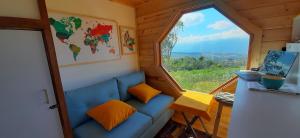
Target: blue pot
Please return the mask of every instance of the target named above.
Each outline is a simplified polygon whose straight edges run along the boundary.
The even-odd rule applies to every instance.
[[[261,79],[261,83],[265,88],[269,89],[273,89],[278,90],[283,84],[285,79],[281,77],[280,78],[266,77],[263,76]]]

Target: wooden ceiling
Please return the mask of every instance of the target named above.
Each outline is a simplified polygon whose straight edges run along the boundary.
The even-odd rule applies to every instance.
[[[137,7],[139,5],[147,2],[151,0],[109,0],[111,1],[120,3],[133,7]]]

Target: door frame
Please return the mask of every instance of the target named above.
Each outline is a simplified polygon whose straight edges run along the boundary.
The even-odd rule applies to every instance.
[[[66,138],[73,138],[72,131],[69,120],[64,96],[64,93],[61,81],[58,64],[57,63],[56,54],[52,37],[51,30],[48,20],[48,15],[45,0],[36,0],[39,8],[40,18],[41,19],[18,18],[20,17],[8,17],[0,16],[0,29],[26,30],[41,31],[44,44],[44,47],[47,58],[50,73],[54,92],[57,104],[59,114],[64,136]]]

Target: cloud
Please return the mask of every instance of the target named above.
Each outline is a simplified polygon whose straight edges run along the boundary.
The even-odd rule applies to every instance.
[[[184,44],[197,43],[207,41],[212,41],[223,40],[236,38],[238,39],[242,38],[246,38],[250,36],[245,32],[240,29],[233,29],[231,30],[217,33],[205,35],[192,35],[183,37],[179,37],[179,39],[178,43],[180,44]]]
[[[221,21],[216,21],[216,22],[207,26],[207,28],[214,29],[215,30],[219,30],[226,29],[234,25],[230,22],[225,20],[219,20]]]
[[[191,12],[193,13],[188,13],[183,15],[180,19],[184,24],[185,26],[189,26],[201,23],[202,22],[203,22],[205,17],[203,13],[199,12]]]

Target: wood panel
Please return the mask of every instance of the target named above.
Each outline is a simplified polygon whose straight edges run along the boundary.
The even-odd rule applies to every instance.
[[[66,103],[65,102],[64,93],[61,81],[58,64],[56,58],[56,54],[53,40],[50,26],[48,16],[45,0],[37,0],[39,7],[40,14],[41,18],[41,21],[43,25],[43,38],[48,62],[50,74],[52,79],[52,83],[54,88],[54,91],[58,109],[60,120],[65,138],[72,138],[73,136],[72,130],[67,111]]]
[[[133,7],[135,7],[141,4],[148,2],[150,0],[110,0],[110,1],[116,2],[127,5]]]
[[[251,21],[255,23],[263,29],[265,30],[269,30],[283,28],[288,28],[292,27],[292,20],[294,16],[295,15],[289,15],[285,16],[279,16],[275,17],[267,18],[252,20]]]
[[[287,3],[287,2],[283,4],[274,5],[266,7],[262,7],[251,9],[243,10],[239,11],[240,14],[250,19],[259,19],[275,17],[282,16],[290,15],[294,15],[300,12],[300,1],[295,1],[297,2],[291,2]]]
[[[143,15],[152,14],[152,13],[166,9],[171,9],[169,8],[175,7],[182,6],[186,4],[192,3],[195,0],[175,0],[177,1],[171,0],[164,0],[163,2],[160,0],[152,0],[152,1],[141,5],[136,8],[137,13],[136,13],[138,17]]]
[[[282,28],[278,29],[274,29],[268,30],[264,30],[263,35],[263,42],[278,41],[289,41],[291,38],[291,30],[293,29],[289,28]]]
[[[173,14],[170,9],[167,9],[167,10],[156,12],[149,15],[142,16],[138,16],[137,19],[137,24],[141,26],[142,26],[148,23],[158,23],[160,22],[156,22],[154,21],[165,19],[170,19],[170,18]],[[175,11],[177,10],[172,10]]]
[[[279,5],[284,4],[288,2],[295,2],[299,0],[223,0],[226,2],[231,6],[233,7],[237,10],[242,10],[258,8],[263,7],[268,7],[274,5]]]
[[[43,25],[41,21],[36,19],[19,18],[15,17],[0,17],[0,25],[2,29],[13,29],[30,30],[41,30],[43,29]]]
[[[139,42],[140,52],[139,54],[141,69],[145,71],[149,77],[150,75],[149,82],[157,88],[162,89],[171,95],[178,95],[178,89],[174,89],[174,84],[168,80],[168,76],[163,73],[162,69],[158,68],[156,62],[160,60],[156,58],[157,54],[157,37],[163,33],[165,33],[166,28],[170,26],[177,13],[184,9],[192,9],[200,5],[205,5],[208,1],[178,0],[174,1],[174,0],[152,0],[136,7],[138,36]],[[291,40],[292,19],[295,15],[300,13],[300,0],[221,0],[221,5],[223,1],[229,9],[234,10],[233,13],[242,15],[244,22],[250,22],[259,27],[261,30],[262,39],[250,43],[256,43],[257,47],[253,48],[252,55],[256,57],[257,62],[261,62],[268,50],[279,50],[286,45],[284,44]],[[223,137],[227,137],[227,133],[230,117],[231,108],[225,108],[223,112],[218,136]],[[222,89],[224,91],[235,92],[236,82],[234,82]],[[212,127],[213,121],[207,122],[211,131]],[[212,109],[214,113],[216,110],[217,104],[215,102]],[[196,124],[196,128],[200,128],[199,124]],[[178,116],[174,115],[175,121]],[[179,122],[184,120],[177,119]],[[248,28],[251,24],[246,25]],[[213,112],[211,116],[215,116]]]
[[[263,57],[261,60],[263,61],[263,59],[265,57],[269,50],[281,50],[284,46],[285,48],[285,44],[288,42],[286,41],[272,41],[268,42],[263,42],[262,45],[261,56]]]

